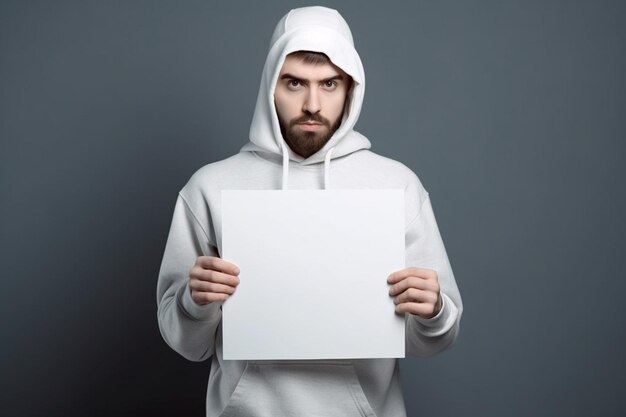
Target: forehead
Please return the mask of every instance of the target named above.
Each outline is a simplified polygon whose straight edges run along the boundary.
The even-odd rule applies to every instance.
[[[312,81],[319,81],[338,76],[342,76],[342,78],[347,78],[347,74],[337,66],[331,63],[319,64],[306,63],[299,57],[291,56],[287,56],[280,71],[279,77],[285,74],[291,75],[300,79]]]

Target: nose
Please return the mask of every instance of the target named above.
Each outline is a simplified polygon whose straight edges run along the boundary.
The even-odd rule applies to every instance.
[[[321,106],[320,99],[318,91],[314,88],[310,88],[303,104],[303,111],[306,113],[314,114],[319,112],[321,110]]]

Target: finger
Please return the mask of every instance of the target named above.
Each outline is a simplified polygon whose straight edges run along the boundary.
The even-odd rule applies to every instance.
[[[423,303],[435,305],[438,299],[437,293],[415,289],[414,288],[410,288],[405,291],[394,298],[394,303],[398,305],[404,303]]]
[[[432,318],[435,314],[434,315],[435,306],[429,304],[421,303],[403,303],[397,305],[395,309],[396,313],[408,313],[422,317],[427,319]]]
[[[409,267],[395,272],[390,275],[386,281],[390,284],[394,284],[410,276],[412,276],[424,279],[431,280],[436,279],[437,275],[436,271],[430,269],[413,267]]]
[[[235,287],[216,283],[203,281],[194,279],[190,279],[189,286],[192,290],[200,292],[220,293],[229,294],[233,294],[235,290]]]
[[[395,295],[400,294],[409,288],[413,288],[436,292],[440,291],[437,283],[433,281],[426,280],[422,278],[410,276],[393,285],[389,289],[389,295]]]
[[[222,259],[217,257],[207,256],[202,256],[197,258],[196,264],[200,266],[204,269],[213,270],[236,276],[239,275],[240,271],[239,267],[233,263]]]
[[[209,270],[203,269],[199,267],[194,267],[190,272],[190,278],[198,279],[198,280],[217,283],[230,286],[235,287],[239,284],[240,280],[238,277],[213,270]]]
[[[203,305],[213,302],[222,302],[229,298],[229,294],[220,293],[216,293],[200,292],[192,290],[191,295],[192,299],[196,304]]]

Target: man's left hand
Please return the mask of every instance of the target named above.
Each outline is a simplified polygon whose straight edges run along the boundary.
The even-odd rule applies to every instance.
[[[395,309],[397,313],[410,313],[426,319],[432,318],[438,314],[442,307],[440,288],[436,271],[424,268],[410,267],[393,273],[388,277],[387,281],[391,286],[388,294],[394,297]]]

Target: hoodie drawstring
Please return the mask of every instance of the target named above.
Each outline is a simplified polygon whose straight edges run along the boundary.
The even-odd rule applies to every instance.
[[[282,189],[285,190],[288,188],[288,181],[289,161],[289,153],[287,148],[285,144],[281,143],[283,162]]]
[[[330,188],[330,163],[334,147],[329,149],[325,155],[324,168],[324,189],[327,190]]]
[[[289,161],[289,153],[287,148],[285,144],[281,142],[282,154],[283,169],[282,180],[282,190],[288,189],[288,183]],[[328,150],[325,155],[324,164],[324,189],[327,190],[330,188],[330,163],[334,147]]]

